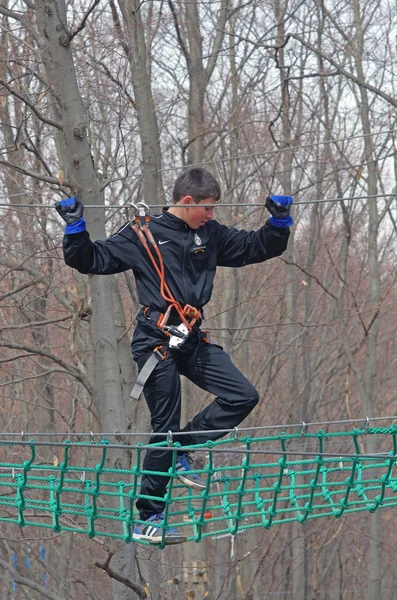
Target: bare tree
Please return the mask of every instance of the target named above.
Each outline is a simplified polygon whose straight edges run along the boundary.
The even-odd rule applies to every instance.
[[[356,199],[396,191],[395,124],[395,50],[391,33],[396,21],[395,8],[385,1],[369,6],[354,0],[340,4],[287,2],[155,3],[45,2],[13,4],[1,1],[0,96],[1,183],[8,209],[0,209],[2,244],[0,254],[2,430],[9,431],[32,430],[134,432],[149,431],[143,401],[132,407],[128,396],[135,373],[128,341],[139,304],[130,272],[108,280],[76,275],[62,264],[60,224],[50,207],[54,200],[78,192],[86,203],[89,232],[98,239],[116,230],[129,216],[117,205],[142,197],[152,204],[162,204],[180,168],[204,161],[221,180],[225,201],[234,206],[219,208],[218,218],[235,227],[258,228],[268,216],[258,204],[270,193],[292,193],[298,202],[311,200],[315,204],[295,206],[293,241],[283,259],[238,270],[219,270],[213,301],[204,309],[214,342],[222,344],[260,391],[261,402],[246,425],[357,418],[395,413],[395,207],[392,198]],[[269,532],[259,526],[233,538],[208,538],[187,548],[157,549],[104,543],[78,535],[49,535],[45,540],[49,592],[58,597],[110,598],[130,598],[147,593],[153,598],[275,598],[279,593],[329,600],[390,595],[396,573],[393,552],[395,525],[393,511],[384,511],[385,530],[380,527],[380,514],[351,516],[339,522],[325,519],[278,525]],[[40,571],[24,567],[27,531],[8,525],[3,528],[2,585],[12,599],[12,578],[40,584]],[[189,389],[186,416],[209,401],[205,394]],[[110,464],[130,466],[135,457],[123,453],[110,455]],[[32,532],[31,551],[41,568],[38,536]],[[18,555],[17,572],[12,571],[12,552]],[[377,450],[371,437],[362,450]],[[20,582],[33,598],[41,593]],[[80,457],[87,463],[93,459],[88,452]],[[106,210],[89,207],[106,202]],[[43,452],[43,462],[53,458]]]

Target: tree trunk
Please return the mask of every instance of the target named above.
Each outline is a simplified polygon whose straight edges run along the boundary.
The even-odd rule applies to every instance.
[[[377,345],[380,322],[378,308],[380,304],[381,294],[378,247],[379,214],[376,201],[369,201],[368,206],[368,247],[369,293],[371,314],[375,316],[367,335],[365,369],[364,376],[365,394],[361,399],[363,409],[365,417],[373,418],[376,395],[377,353]],[[382,514],[380,510],[369,516],[371,523],[368,560],[368,579],[367,599],[382,598],[382,568],[381,553],[382,531]],[[370,116],[370,109],[367,89],[360,85],[360,113],[363,132],[365,136],[364,143],[365,152],[364,159],[368,166],[368,195],[373,196],[377,194],[377,180],[376,163],[371,135]],[[355,64],[359,78],[365,82],[365,75],[363,67],[364,49],[364,43],[363,20],[361,15],[360,0],[353,0],[353,7],[355,16],[356,38],[354,45],[355,51]],[[367,451],[372,454],[378,452],[376,436],[369,436],[367,444]]]
[[[58,105],[59,114],[62,120],[65,164],[67,179],[73,183],[75,193],[79,193],[87,206],[94,203],[103,203],[103,195],[100,191],[89,148],[84,114],[76,77],[67,28],[66,9],[64,1],[60,0],[56,5],[48,0],[36,0],[36,12],[38,27],[42,40],[42,51],[48,80],[60,101]],[[112,277],[89,276],[92,306],[92,333],[95,355],[96,395],[102,430],[108,432],[124,432],[127,428],[126,412],[121,387],[112,297]],[[87,211],[87,220],[88,228],[93,239],[105,238],[105,214],[103,209]],[[129,466],[128,454],[117,451],[108,452],[106,466],[124,468]],[[134,594],[124,586],[115,581],[113,587],[114,600],[131,600]],[[121,547],[112,559],[121,573],[128,569],[128,562]]]
[[[151,54],[145,38],[145,25],[142,20],[141,3],[137,0],[117,0],[124,20],[124,29],[128,47],[128,56],[131,72],[131,78],[139,123],[139,132],[141,144],[143,184],[143,197],[148,204],[161,203],[165,202],[165,198],[160,170],[161,164],[160,138],[157,117],[156,107],[153,99],[151,83]],[[121,27],[117,17],[113,1],[111,1],[113,16],[116,27]]]
[[[300,381],[298,363],[298,350],[293,344],[298,332],[294,316],[295,312],[294,299],[297,295],[296,276],[295,268],[290,263],[294,263],[294,229],[292,229],[287,249],[283,256],[287,262],[286,273],[285,300],[285,312],[289,321],[288,336],[291,344],[288,349],[288,382],[289,398],[295,397]],[[279,55],[279,61],[281,92],[282,96],[281,100],[282,106],[281,111],[282,139],[286,147],[283,153],[283,172],[281,183],[283,194],[292,195],[292,152],[288,148],[291,144],[292,139],[289,90],[287,81],[287,71],[285,63],[284,48],[280,48]],[[307,567],[305,529],[298,523],[294,522],[292,529],[292,591],[294,600],[305,600],[308,593]],[[285,12],[278,4],[274,6],[277,25],[277,44],[282,44],[285,39]],[[303,420],[301,407],[297,404],[290,409],[289,420],[295,423]]]

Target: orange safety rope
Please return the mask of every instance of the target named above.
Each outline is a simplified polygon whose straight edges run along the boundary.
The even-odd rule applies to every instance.
[[[167,322],[173,308],[176,310],[181,320],[190,331],[200,315],[199,310],[187,304],[183,309],[180,303],[176,301],[165,280],[165,270],[163,258],[155,240],[149,228],[150,215],[145,213],[145,225],[141,224],[140,218],[136,213],[133,228],[145,249],[160,279],[160,293],[162,297],[169,305],[165,314],[161,315],[157,323],[160,329],[164,328]],[[156,260],[147,242],[147,238],[157,254],[159,265]],[[187,321],[186,317],[192,317],[191,321]]]

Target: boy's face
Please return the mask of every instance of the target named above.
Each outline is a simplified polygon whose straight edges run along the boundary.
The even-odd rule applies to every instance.
[[[185,196],[175,205],[183,207],[183,217],[181,214],[181,217],[190,228],[194,230],[199,228],[204,225],[208,221],[214,217],[214,207],[217,202],[215,198],[209,198],[201,200],[196,203],[192,196]],[[206,205],[212,205],[210,206],[204,206]]]

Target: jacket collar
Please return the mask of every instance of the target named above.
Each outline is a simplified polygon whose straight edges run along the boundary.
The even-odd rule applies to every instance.
[[[169,207],[163,207],[162,211],[162,215],[167,225],[168,226],[173,229],[179,231],[183,231],[190,230],[190,227],[182,220],[174,215],[169,213],[168,211]]]

